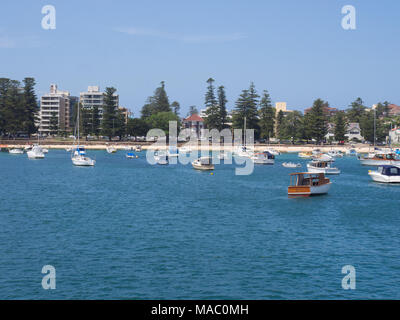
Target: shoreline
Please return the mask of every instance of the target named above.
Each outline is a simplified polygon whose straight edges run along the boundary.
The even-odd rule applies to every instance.
[[[256,144],[254,146],[254,151],[259,152],[268,149],[276,150],[282,153],[287,153],[310,152],[316,149],[319,149],[323,152],[327,152],[331,150],[335,150],[344,152],[349,149],[354,148],[359,153],[365,153],[373,150],[373,146],[360,144],[348,145],[278,145]],[[163,149],[164,147],[155,145],[155,143],[141,142],[99,142],[85,141],[80,145],[84,145],[87,150],[105,150],[108,146],[112,146],[119,150],[125,151],[125,147],[132,147],[140,145],[143,150],[153,149]],[[201,151],[205,150],[212,151],[217,151],[221,150],[231,152],[237,147],[233,145],[228,145],[228,146],[213,144],[202,145],[201,143],[194,145],[187,142],[185,143],[178,143],[176,147],[188,146],[194,151]],[[62,142],[50,142],[45,143],[41,143],[41,146],[48,149],[65,149],[73,146],[73,144],[69,142],[62,143]],[[33,141],[14,141],[11,143],[0,143],[0,148],[19,148],[36,143]],[[385,145],[380,148],[387,148]]]

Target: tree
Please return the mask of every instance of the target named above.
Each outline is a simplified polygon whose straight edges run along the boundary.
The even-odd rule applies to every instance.
[[[280,139],[284,139],[284,114],[282,110],[281,109],[278,113],[276,123],[276,136]]]
[[[318,99],[314,101],[314,102],[310,112],[310,122],[312,138],[313,138],[318,142],[316,143],[321,143],[324,139],[324,138],[327,133],[327,120],[324,111],[324,106],[327,104],[323,101],[324,100]]]
[[[345,141],[346,139],[346,135],[345,137],[346,131],[346,126],[347,126],[345,113],[342,111],[341,111],[337,113],[335,117],[335,126],[334,137],[336,141]]]
[[[7,112],[8,105],[7,104],[7,98],[8,92],[10,85],[10,79],[6,78],[0,78],[0,135],[1,135],[5,134],[6,130]]]
[[[92,131],[92,109],[85,108],[81,108],[80,111],[80,132],[83,136],[87,137]]]
[[[189,107],[188,117],[189,116],[193,116],[191,115],[197,114],[199,113],[197,107],[193,105]]]
[[[117,117],[117,107],[115,101],[115,97],[114,95],[116,91],[116,89],[112,87],[107,87],[105,93],[104,92],[103,107],[103,112],[102,131],[103,135],[107,136],[110,141],[115,132],[115,121]]]
[[[180,105],[179,102],[175,101],[173,102],[172,102],[171,106],[174,113],[178,116],[179,116],[180,109]]]
[[[146,136],[146,135],[150,128],[148,124],[145,120],[138,118],[130,119],[132,118],[128,119],[127,128],[127,134],[134,137],[139,136]]]
[[[114,134],[118,136],[120,141],[122,138],[122,137],[126,135],[126,127],[125,116],[121,110],[117,110],[117,112],[114,125],[115,129],[114,130],[115,133]]]
[[[218,129],[221,125],[220,113],[220,109],[215,96],[215,89],[213,83],[214,83],[214,79],[210,78],[207,81],[208,85],[207,90],[205,97],[205,105],[206,109],[205,113],[206,115],[205,122],[208,128],[211,129]]]
[[[303,116],[302,120],[301,129],[300,127],[301,135],[301,139],[303,139],[307,141],[307,142],[312,139],[312,132],[311,119],[311,115],[312,114],[308,113]]]
[[[99,136],[101,129],[101,117],[99,108],[96,104],[91,111],[91,134],[95,135],[97,137]]]
[[[15,80],[9,80],[8,86],[5,97],[5,107],[3,111],[4,123],[4,130],[10,135],[15,136],[19,131],[23,131],[23,124],[25,117],[25,111],[23,97],[21,93],[20,87],[20,82]]]
[[[372,112],[366,112],[362,117],[360,120],[360,124],[361,134],[365,140],[374,143],[374,121],[376,125],[375,135],[376,141],[384,141],[386,137],[388,130],[389,129],[385,128],[384,122],[380,119],[376,117],[375,122],[374,119],[374,111],[370,111]]]
[[[177,121],[178,123],[178,129],[180,125],[179,122],[179,117],[172,112],[159,112],[155,114],[154,114],[147,119],[147,123],[149,127],[149,128],[153,129],[154,128],[163,130],[166,134],[168,137],[169,129],[169,121]]]
[[[219,86],[218,89],[218,98],[219,112],[220,124],[218,129],[221,130],[225,128],[226,128],[227,118],[227,110],[226,105],[228,101],[226,98],[226,95],[224,86]]]
[[[57,134],[59,129],[59,120],[57,114],[57,112],[52,112],[49,120],[49,124],[50,134]]]
[[[170,112],[171,110],[171,106],[170,106],[168,97],[165,89],[165,85],[164,81],[162,81],[160,87],[156,88],[154,92],[153,96],[148,97],[146,103],[142,108],[141,112],[142,116],[144,119],[149,117],[159,112]]]
[[[236,104],[233,116],[233,124],[234,128],[244,129],[244,119],[246,118],[247,129],[255,129],[255,138],[257,138],[259,134],[258,119],[258,112],[257,108],[259,95],[258,96],[253,83],[251,83],[249,89],[244,89],[236,102]]]
[[[294,111],[289,113],[288,114],[284,119],[283,124],[282,126],[281,124],[280,136],[284,138],[285,139],[289,139],[292,141],[292,145],[296,139],[301,139],[301,130],[298,129],[301,128],[302,120],[302,114],[298,111]]]
[[[267,90],[264,90],[264,91],[260,104],[259,116],[260,118],[259,122],[260,130],[260,137],[263,138],[269,139],[274,136],[275,116],[276,112],[275,108],[272,107],[270,96]]]
[[[365,113],[366,108],[362,99],[359,97],[353,102],[352,102],[350,106],[351,108],[347,110],[347,117],[349,121],[349,122],[360,123],[360,119],[362,118]]]
[[[24,86],[23,101],[25,109],[25,115],[23,123],[23,129],[29,136],[37,130],[35,125],[35,121],[37,117],[38,109],[37,98],[34,90],[35,82],[34,78],[27,77],[23,80]]]

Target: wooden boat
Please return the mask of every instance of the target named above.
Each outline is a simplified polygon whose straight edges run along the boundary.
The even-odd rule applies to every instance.
[[[194,169],[199,170],[214,170],[214,166],[212,163],[212,159],[209,157],[202,157],[192,162],[192,165]]]
[[[382,165],[384,166],[379,166],[377,170],[375,171],[370,170],[369,172],[369,176],[371,177],[373,181],[383,183],[400,183],[400,167],[389,165]]]
[[[288,188],[288,196],[298,196],[307,197],[313,195],[327,194],[331,186],[331,183],[329,179],[325,177],[324,173],[315,173],[306,172],[302,173],[294,173],[290,174],[290,185]]]

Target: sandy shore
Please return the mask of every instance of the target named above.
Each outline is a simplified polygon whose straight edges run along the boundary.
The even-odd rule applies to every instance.
[[[352,147],[349,145],[339,146],[325,145],[321,146],[309,145],[273,145],[271,146],[263,144],[254,144],[254,151],[262,151],[268,149],[273,149],[283,153],[292,153],[312,151],[319,148],[323,152],[327,152],[333,149],[344,152]],[[119,150],[125,150],[126,147],[133,147],[140,144],[134,142],[132,143],[112,143],[108,144],[104,143],[96,143],[92,142],[85,142],[81,143],[87,150],[105,150],[110,145]],[[182,143],[178,143],[178,147],[185,145],[189,146],[193,150],[206,150],[215,151],[222,150],[232,152],[236,147],[231,145],[226,146],[222,145],[211,145],[213,144],[205,145],[195,145]],[[66,143],[49,143],[43,142],[41,146],[48,149],[65,149],[73,146],[72,144]],[[7,148],[24,147],[29,145],[25,140],[20,142],[15,142],[7,144],[0,144],[0,148]],[[373,146],[358,144],[353,147],[360,153],[369,152],[373,150]],[[152,149],[162,149],[164,148],[153,144],[143,144],[142,142],[141,146],[143,150]]]

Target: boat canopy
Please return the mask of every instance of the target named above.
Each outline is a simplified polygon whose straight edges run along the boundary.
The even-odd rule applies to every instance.
[[[377,171],[384,175],[389,176],[400,176],[400,168],[395,166],[385,165],[384,166],[380,166]]]

